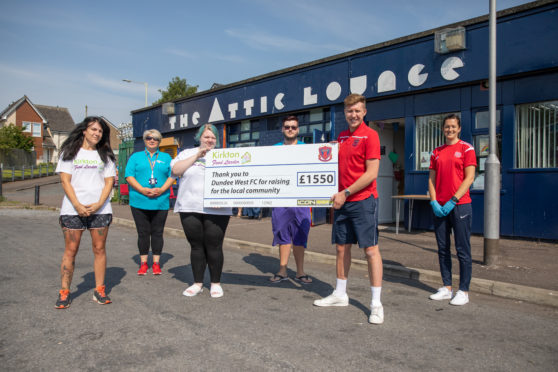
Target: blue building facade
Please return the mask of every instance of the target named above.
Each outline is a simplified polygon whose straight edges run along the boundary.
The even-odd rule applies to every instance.
[[[138,148],[144,130],[154,128],[162,132],[164,137],[173,137],[182,149],[195,146],[193,138],[199,125],[213,123],[222,131],[225,147],[273,145],[282,138],[280,127],[282,117],[292,114],[299,116],[302,140],[308,143],[330,141],[346,128],[342,100],[350,93],[359,93],[367,98],[367,123],[379,133],[382,147],[382,158],[378,180],[380,199],[380,222],[395,222],[395,208],[391,196],[401,194],[425,194],[427,190],[429,153],[442,142],[441,120],[448,112],[460,115],[462,123],[461,138],[475,146],[479,165],[471,193],[473,201],[473,232],[482,234],[484,207],[484,162],[488,153],[488,17],[484,16],[409,36],[234,83],[173,102],[170,111],[162,105],[132,111],[134,134]],[[558,239],[558,205],[554,190],[558,185],[558,1],[537,1],[498,12],[497,39],[497,84],[498,152],[501,164],[501,235],[548,239]],[[432,229],[433,217],[428,203],[415,202],[412,228]],[[436,41],[441,36],[449,50],[436,50]]]

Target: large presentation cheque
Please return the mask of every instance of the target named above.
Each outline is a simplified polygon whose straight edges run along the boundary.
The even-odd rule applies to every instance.
[[[310,145],[293,145],[237,148],[211,150],[206,156],[204,199],[204,207],[330,207],[330,197],[338,191],[338,144],[312,144]]]

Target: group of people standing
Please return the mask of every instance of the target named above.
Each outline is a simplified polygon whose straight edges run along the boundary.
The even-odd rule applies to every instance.
[[[184,150],[174,159],[158,149],[162,135],[156,130],[146,130],[143,135],[145,149],[131,155],[126,167],[125,176],[130,187],[130,205],[137,230],[140,259],[139,276],[149,272],[148,255],[151,246],[153,258],[151,269],[154,275],[161,274],[160,258],[163,245],[163,233],[169,207],[169,193],[176,176],[181,178],[174,210],[179,215],[187,239],[191,247],[190,258],[194,281],[182,294],[189,297],[202,293],[204,273],[208,268],[211,282],[210,297],[223,297],[221,278],[224,260],[222,246],[231,213],[231,208],[208,208],[203,206],[205,155],[219,145],[219,133],[213,124],[202,125],[196,136],[199,147]],[[378,243],[378,195],[376,184],[381,156],[379,134],[365,124],[366,101],[363,95],[351,94],[344,101],[344,113],[349,128],[338,135],[339,192],[332,196],[334,215],[332,242],[336,247],[336,285],[331,295],[313,302],[316,307],[348,306],[347,283],[351,262],[351,246],[356,243],[363,249],[367,259],[371,291],[369,323],[383,324],[384,311],[381,299],[383,265]],[[109,226],[112,220],[112,209],[108,199],[115,178],[115,158],[109,143],[109,128],[102,118],[88,117],[74,129],[62,146],[57,171],[60,175],[65,195],[61,210],[60,221],[65,240],[65,248],[61,268],[61,287],[56,305],[60,309],[70,307],[69,291],[82,231],[89,229],[92,238],[96,287],[92,298],[100,304],[107,304],[111,302],[105,290],[106,251],[105,246]],[[429,190],[435,218],[435,228],[443,287],[429,297],[434,300],[450,299],[453,305],[467,304],[472,265],[470,243],[472,212],[469,188],[474,178],[476,159],[473,147],[458,138],[461,128],[458,115],[445,117],[443,128],[446,144],[433,150],[430,167]],[[279,270],[269,279],[273,284],[286,280],[288,260],[292,249],[297,269],[294,279],[303,284],[310,284],[313,280],[304,272],[304,255],[310,227],[310,209],[304,208],[274,208],[272,212],[273,245],[279,245]],[[453,228],[460,267],[460,285],[456,295],[452,297],[451,276],[450,232]],[[299,124],[296,115],[283,118],[283,141],[275,145],[298,145]]]

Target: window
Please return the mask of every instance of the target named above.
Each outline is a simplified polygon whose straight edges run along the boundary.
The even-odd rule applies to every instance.
[[[477,166],[475,170],[475,179],[472,185],[472,189],[484,189],[484,176],[486,169],[485,164],[489,154],[489,134],[490,118],[489,111],[485,109],[474,113],[475,121],[475,126],[473,130],[473,145],[475,149],[477,161]],[[501,112],[498,108],[496,111],[496,137],[497,145],[496,154],[499,159],[501,159]]]
[[[325,109],[319,108],[313,110],[292,114],[298,117],[299,123],[299,139],[306,143],[312,143],[314,129],[321,131],[327,136],[329,136],[329,132],[331,128],[330,113],[329,107]],[[281,130],[282,122],[283,118],[288,115],[281,116],[273,117],[267,119],[267,131],[277,130]],[[329,141],[329,137],[327,138],[324,137],[324,141]]]
[[[31,133],[32,137],[41,137],[42,134],[41,129],[42,124],[41,123],[29,122],[24,121],[23,123],[22,121],[22,128],[23,132],[27,133]]]
[[[228,138],[228,147],[237,147],[256,146],[258,143],[260,132],[260,124],[259,120],[244,120],[240,122],[233,124],[227,126]]]
[[[558,147],[557,137],[558,121],[558,101],[548,101],[544,102],[519,105],[516,108],[516,135],[515,148],[516,160],[516,168],[553,168],[557,167]]]
[[[440,114],[416,117],[415,154],[415,170],[428,170],[430,165],[430,155],[435,148],[440,146],[444,143],[443,126],[443,120],[449,113],[444,114]],[[461,117],[460,113],[454,113],[458,116]]]

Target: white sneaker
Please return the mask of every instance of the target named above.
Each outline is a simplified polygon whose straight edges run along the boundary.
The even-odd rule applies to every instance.
[[[456,294],[450,302],[451,305],[460,306],[467,304],[469,302],[468,293],[464,292],[465,291],[458,290]]]
[[[333,306],[348,306],[349,300],[347,293],[342,296],[338,296],[334,291],[332,294],[324,298],[317,300],[315,300],[313,304],[316,306],[324,307]]]
[[[373,306],[371,309],[371,314],[369,318],[369,323],[374,324],[382,324],[384,321],[384,315],[383,306],[381,305],[379,306]]]
[[[440,287],[437,292],[429,296],[430,299],[433,300],[442,300],[451,299],[452,297],[452,291],[447,289],[446,287]]]

